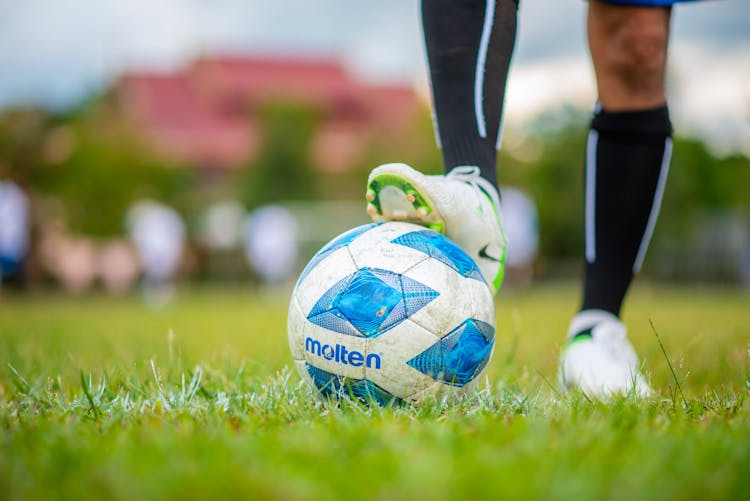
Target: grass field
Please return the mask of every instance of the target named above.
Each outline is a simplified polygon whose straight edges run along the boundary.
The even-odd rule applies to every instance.
[[[624,317],[658,395],[650,400],[617,399],[607,403],[590,402],[580,394],[560,395],[555,384],[557,356],[569,318],[576,306],[577,290],[571,286],[539,286],[528,291],[504,293],[498,301],[498,338],[488,377],[477,393],[457,402],[430,402],[422,408],[378,409],[318,402],[290,369],[285,331],[286,297],[239,290],[204,290],[181,293],[178,303],[159,313],[146,310],[136,298],[67,298],[47,295],[3,296],[0,309],[0,500],[37,498],[186,499],[241,497],[248,499],[464,499],[476,498],[599,499],[747,499],[750,494],[750,300],[747,292],[639,287],[633,292]],[[674,376],[653,329],[655,328],[673,366]]]

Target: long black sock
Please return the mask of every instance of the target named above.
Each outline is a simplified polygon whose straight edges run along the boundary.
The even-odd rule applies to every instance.
[[[623,300],[634,275],[640,268],[656,222],[666,181],[671,153],[671,127],[667,106],[649,110],[613,113],[602,110],[597,111],[592,121],[587,150],[586,175],[586,261],[582,309],[602,309],[619,316]]]
[[[422,19],[433,94],[435,119],[434,123],[444,159],[446,171],[460,165],[474,165],[479,167],[484,178],[497,185],[496,160],[507,75],[515,39],[518,0],[422,0]]]

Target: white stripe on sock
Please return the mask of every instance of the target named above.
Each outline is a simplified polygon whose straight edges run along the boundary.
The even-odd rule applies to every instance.
[[[586,260],[589,264],[593,264],[596,259],[595,226],[596,166],[596,153],[598,141],[598,131],[592,129],[589,133],[587,145],[586,170],[585,201],[585,254]]]
[[[442,150],[442,145],[438,120],[436,110],[434,96],[434,90],[431,79],[432,77],[428,53],[427,52],[426,35],[424,31],[424,26],[422,8],[421,2],[418,2],[418,15],[422,32],[422,38],[424,58],[428,77],[428,84],[431,106],[431,114],[433,125],[433,130],[435,137],[436,144],[438,149]]]
[[[479,136],[483,138],[487,136],[485,119],[483,111],[483,90],[485,67],[486,57],[490,39],[492,26],[494,20],[495,0],[487,0],[485,15],[477,60],[475,78],[475,90],[474,94],[475,100],[475,111]]]
[[[502,136],[504,121],[504,117],[502,116],[501,115],[498,127],[498,131],[495,146],[496,151],[500,151],[501,147]],[[503,108],[504,110],[504,105]]]
[[[672,139],[668,137],[665,139],[663,156],[658,180],[651,210],[640,246],[633,265],[633,274],[638,273],[643,263],[654,229],[659,212],[664,192],[671,159],[672,150],[673,148]]]

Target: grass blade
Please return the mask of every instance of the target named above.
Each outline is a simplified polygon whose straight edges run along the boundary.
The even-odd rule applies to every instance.
[[[81,369],[80,374],[80,378],[81,386],[90,406],[90,409],[94,415],[96,421],[98,422],[99,418],[99,412],[97,407],[92,397],[85,378],[83,371]]]
[[[687,402],[683,392],[681,384],[677,376],[673,366],[665,348],[656,329],[652,319],[649,319],[649,322],[662,352],[667,362],[669,368],[681,397],[682,398],[684,407],[687,408]]]

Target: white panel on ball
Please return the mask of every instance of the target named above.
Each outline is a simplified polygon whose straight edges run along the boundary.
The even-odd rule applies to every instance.
[[[292,358],[296,361],[304,359],[304,332],[305,328],[308,324],[306,317],[302,312],[299,306],[297,296],[293,294],[290,303],[287,320],[287,327],[288,339]]]
[[[417,264],[430,259],[426,255],[411,248],[391,243],[395,239],[407,233],[425,229],[420,226],[408,223],[388,223],[377,227],[374,231],[366,232],[348,245],[357,268],[367,267],[385,269],[397,273],[403,273]]]
[[[408,320],[376,338],[368,340],[368,353],[378,354],[382,359],[381,368],[371,367],[366,369],[366,378],[395,395],[401,398],[406,398],[415,392],[414,390],[432,384],[435,380],[424,375],[408,365],[408,361],[437,342],[438,338],[420,326]]]
[[[475,279],[464,277],[450,269],[440,269],[447,268],[443,263],[430,260],[419,264],[408,272],[408,276],[440,292],[439,296],[427,306],[411,315],[410,319],[425,328],[438,337],[442,337],[466,319],[472,317],[478,309],[475,303],[479,301],[486,304],[481,309],[485,311],[488,307],[494,311],[492,296],[486,283]],[[486,318],[479,319],[494,325],[494,318]]]

